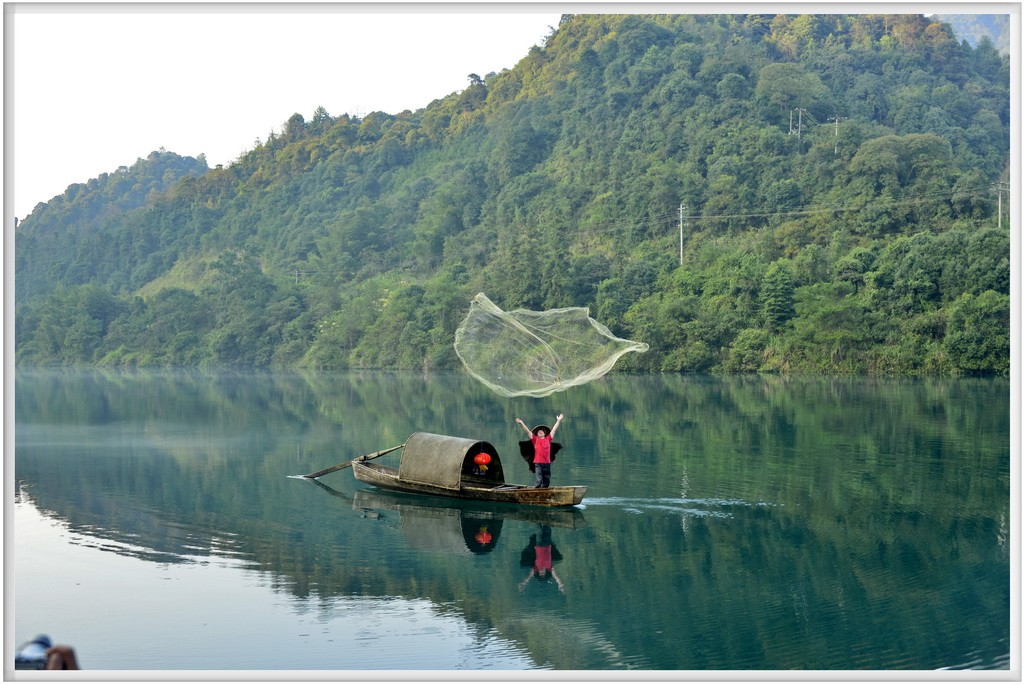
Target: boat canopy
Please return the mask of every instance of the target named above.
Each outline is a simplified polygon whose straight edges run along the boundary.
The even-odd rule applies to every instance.
[[[505,482],[501,463],[496,448],[486,441],[421,432],[411,434],[406,442],[402,452],[398,478],[404,481],[430,485],[455,490],[459,488],[464,477],[500,484]],[[490,461],[481,467],[473,460],[480,453],[490,456]]]

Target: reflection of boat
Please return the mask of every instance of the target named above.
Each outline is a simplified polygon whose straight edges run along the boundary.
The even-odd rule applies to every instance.
[[[404,501],[398,496],[387,493],[362,490],[356,492],[353,501],[353,508],[364,512],[381,509],[398,513],[398,524],[407,541],[413,548],[454,553],[464,553],[468,550],[476,554],[487,554],[497,545],[503,522],[501,517],[492,515],[485,511],[471,510],[449,506],[428,506],[412,503],[426,498],[410,498]]]
[[[479,501],[432,497],[398,492],[389,492],[378,490],[357,490],[352,498],[353,508],[362,511],[385,511],[420,514],[425,517],[445,515],[484,521],[502,521],[507,519],[559,528],[579,529],[587,526],[583,511],[572,507],[564,508],[511,507]]]
[[[581,503],[587,486],[560,486],[537,488],[506,483],[498,453],[490,442],[419,432],[410,436],[402,450],[399,469],[357,460],[351,462],[355,478],[363,482],[390,490],[475,500],[544,506],[571,506]]]

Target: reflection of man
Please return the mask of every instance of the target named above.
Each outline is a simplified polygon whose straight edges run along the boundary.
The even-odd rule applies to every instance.
[[[541,525],[539,539],[537,533],[531,535],[530,542],[523,551],[521,557],[521,566],[530,566],[530,571],[526,578],[519,584],[518,588],[521,593],[530,580],[535,577],[542,581],[554,580],[560,592],[565,593],[565,587],[554,568],[554,563],[562,558],[556,547],[551,540],[551,528],[546,525]]]

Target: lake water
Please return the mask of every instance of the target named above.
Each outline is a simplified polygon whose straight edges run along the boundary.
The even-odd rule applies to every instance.
[[[83,667],[92,670],[362,671],[501,670],[859,670],[1006,669],[1010,667],[1010,384],[1003,380],[905,380],[617,375],[543,399],[499,397],[465,375],[366,373],[329,375],[61,372],[17,372],[15,380],[15,466],[6,565],[13,588],[13,641],[21,644],[41,632],[75,647]],[[531,483],[532,475],[518,454],[516,417],[550,425],[559,411],[566,415],[556,439],[565,445],[553,467],[553,483],[590,486],[582,506],[560,512],[388,494],[355,481],[347,469],[314,481],[290,478],[401,443],[417,430],[488,440],[498,447],[508,482]],[[530,577],[533,559],[550,552],[558,579]],[[380,461],[397,466],[398,451]]]

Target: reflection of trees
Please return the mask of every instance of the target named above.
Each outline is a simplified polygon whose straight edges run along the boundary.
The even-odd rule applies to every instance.
[[[963,468],[990,473],[1007,487],[1001,499],[1008,497],[1008,459],[992,459],[1009,455],[1008,383],[983,381],[832,380],[741,377],[702,380],[678,376],[662,376],[597,386],[598,402],[621,418],[641,455],[651,455],[644,468],[661,470],[674,475],[680,465],[699,458],[708,478],[735,481],[729,474],[744,473],[752,492],[735,493],[774,502],[797,501],[802,505],[854,511],[860,499],[882,495],[886,503],[920,507],[936,496],[988,505],[986,499],[976,496],[996,485],[990,480],[957,478]],[[892,461],[898,455],[932,455],[935,460],[924,469],[920,460]],[[646,384],[648,392],[629,391],[638,384]],[[962,506],[946,508],[949,513],[962,512]],[[777,473],[781,464],[786,466],[786,474]]]
[[[361,595],[424,597],[527,646],[538,662],[580,669],[580,659],[658,669],[749,668],[868,668],[895,650],[916,660],[910,667],[932,668],[972,648],[991,662],[1008,639],[1009,383],[989,380],[919,381],[614,376],[541,400],[505,400],[462,375],[368,374],[338,375],[18,374],[16,477],[40,508],[77,530],[116,541],[162,562],[227,556],[268,574],[277,590],[300,597]],[[587,527],[558,534],[565,559],[558,568],[570,589],[557,606],[526,606],[517,591],[520,545],[535,523],[507,519],[492,553],[467,556],[411,548],[393,512],[382,506],[379,517],[363,517],[350,503],[304,481],[284,478],[403,441],[416,429],[492,440],[520,480],[526,469],[515,460],[515,415],[541,418],[564,411],[565,454],[556,464],[555,481],[587,483],[593,496],[680,497],[721,516],[671,514],[630,515],[612,506],[587,508]],[[593,642],[544,647],[546,622],[525,620],[524,614],[550,611],[594,634]],[[339,493],[353,492],[350,475],[328,476]],[[614,645],[618,656],[596,657],[599,645]],[[952,633],[931,626],[950,626],[950,615],[961,617]]]

